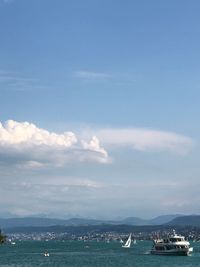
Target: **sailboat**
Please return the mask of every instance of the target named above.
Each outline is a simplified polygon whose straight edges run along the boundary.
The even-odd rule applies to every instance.
[[[131,244],[131,240],[132,242],[131,238],[131,234],[130,234],[125,244],[121,246],[124,248],[130,248]]]

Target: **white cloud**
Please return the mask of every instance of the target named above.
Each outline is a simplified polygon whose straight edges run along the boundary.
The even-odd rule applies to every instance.
[[[79,79],[90,80],[102,80],[109,79],[111,76],[108,74],[99,72],[85,71],[78,71],[74,73],[76,77],[81,78]]]
[[[105,145],[113,146],[115,147],[124,146],[129,147],[135,150],[142,151],[166,151],[178,153],[182,154],[186,153],[192,148],[193,142],[191,138],[175,133],[171,132],[154,130],[146,129],[134,128],[124,129],[102,129],[94,131],[90,131],[90,130],[85,133],[87,135],[88,133],[92,134],[96,134]]]
[[[0,122],[0,164],[3,166],[15,165],[19,168],[28,168],[28,169],[52,166],[64,166],[69,162],[92,162],[107,163],[111,162],[111,158],[109,157],[106,149],[101,146],[100,139],[106,148],[114,147],[118,148],[122,147],[129,148],[140,151],[164,151],[182,154],[187,153],[193,144],[191,138],[170,132],[134,128],[130,129],[106,129],[90,130],[86,132],[82,132],[80,135],[85,138],[79,138],[74,132],[64,132],[59,134],[42,129],[31,123],[27,122],[18,122],[10,120],[2,124]]]
[[[104,158],[102,158],[102,161],[105,161],[105,158],[107,161],[108,157],[108,154],[106,150],[100,146],[100,142],[98,138],[95,136],[94,135],[89,143],[88,143],[83,140],[82,141],[83,148],[89,151],[94,151],[98,153],[102,153],[100,154],[104,155]]]
[[[90,160],[101,162],[106,162],[108,157],[107,153],[104,149],[100,147],[99,141],[97,138],[93,138],[88,145],[85,141],[80,142],[73,132],[66,132],[59,134],[42,129],[31,123],[27,122],[17,122],[9,119],[3,126],[0,122],[0,161],[9,164],[16,164],[20,166],[33,167],[37,167],[49,164],[49,163],[61,166],[71,160],[80,161],[86,161]]]
[[[71,132],[66,132],[63,134],[58,135],[60,134],[51,133],[46,130],[41,129],[36,127],[34,124],[26,122],[22,122],[22,123],[11,120],[10,120],[5,123],[5,127],[4,128],[2,124],[0,124],[0,144],[3,145],[7,144],[10,145],[16,145],[20,144],[31,145],[45,145],[50,146],[65,147],[69,147],[73,145],[73,144],[77,142],[76,135]]]

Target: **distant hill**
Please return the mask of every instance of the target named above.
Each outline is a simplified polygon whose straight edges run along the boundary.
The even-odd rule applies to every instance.
[[[118,222],[118,223],[122,224],[133,225],[148,225],[149,223],[149,221],[147,220],[136,217],[129,217],[125,219]]]
[[[174,215],[162,215],[154,218],[150,220],[149,219],[149,224],[152,225],[159,225],[167,223],[173,220],[178,217],[183,216],[185,215],[180,214],[176,214]]]
[[[129,217],[123,220],[119,221],[118,220],[118,224],[122,224],[135,225],[161,225],[169,222],[175,218],[179,217],[184,215],[175,214],[177,215],[163,215],[156,217],[152,219],[147,220],[136,217]]]
[[[53,219],[45,218],[29,217],[25,217],[23,218],[16,218],[0,219],[0,228],[20,227],[29,226],[37,227],[38,226],[45,226],[61,225],[65,225],[66,221],[67,220]]]
[[[169,223],[173,224],[177,222],[172,221],[176,219],[177,219],[179,215],[164,215],[151,219],[152,220],[147,220],[136,217],[129,217],[123,220],[99,220],[91,219],[77,218],[65,219],[67,220],[61,219],[44,218],[38,217],[30,217],[18,218],[0,219],[0,228],[5,229],[5,228],[22,227],[43,227],[56,226],[54,225],[61,226],[78,226],[99,225],[107,224],[114,225],[130,225],[134,226],[151,225],[159,225]]]
[[[86,219],[72,218],[67,220],[59,219],[44,218],[36,217],[26,217],[22,218],[16,218],[0,219],[0,227],[2,228],[21,227],[45,227],[57,225],[66,226],[88,225],[95,225],[102,224],[102,221],[94,220],[90,219]]]
[[[200,215],[190,215],[186,216],[181,216],[174,219],[167,223],[169,225],[187,226],[200,226]]]
[[[60,219],[42,218],[31,217],[19,218],[0,219],[0,229],[7,233],[18,233],[51,232],[60,233],[58,232],[76,233],[97,232],[107,232],[111,231],[122,232],[126,233],[133,232],[147,231],[148,232],[160,230],[169,230],[173,229],[182,230],[186,227],[188,230],[188,227],[192,229],[195,227],[200,227],[200,215],[181,216],[179,215],[165,215],[163,216],[159,216],[150,220],[146,220],[136,217],[129,217],[123,220],[115,221],[98,220],[78,218],[73,218],[64,220]]]
[[[90,225],[99,225],[104,223],[104,221],[100,220],[91,219],[77,218],[72,218],[65,221],[65,226],[77,226],[81,225],[82,226],[87,225],[85,226]]]

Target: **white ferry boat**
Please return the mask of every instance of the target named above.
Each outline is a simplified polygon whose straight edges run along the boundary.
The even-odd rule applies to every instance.
[[[168,237],[161,239],[154,240],[154,244],[150,252],[155,255],[173,255],[188,256],[193,250],[193,249],[188,241],[186,241],[184,236],[178,235],[173,230],[173,234]]]

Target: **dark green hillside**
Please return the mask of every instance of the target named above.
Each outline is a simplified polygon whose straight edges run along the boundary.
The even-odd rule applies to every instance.
[[[171,225],[188,226],[200,226],[200,215],[191,215],[187,216],[181,216],[174,219],[168,223],[167,224],[167,225]]]

